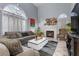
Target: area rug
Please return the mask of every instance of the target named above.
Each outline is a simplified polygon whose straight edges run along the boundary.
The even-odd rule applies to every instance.
[[[50,41],[38,52],[40,52],[40,56],[52,56],[54,54],[57,44],[57,42],[51,41]]]
[[[57,44],[57,42],[53,41],[49,41],[40,51],[39,49],[40,56],[52,56],[54,54]],[[23,45],[29,48],[27,44]]]

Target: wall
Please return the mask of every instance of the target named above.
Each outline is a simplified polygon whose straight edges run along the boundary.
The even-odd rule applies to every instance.
[[[57,26],[59,25],[51,26],[46,26],[44,25],[45,21],[46,18],[50,18],[54,16],[57,17],[61,14],[64,13],[68,16],[67,21],[68,23],[70,20],[70,16],[72,5],[73,4],[65,3],[56,3],[58,4],[54,3],[53,4],[51,3],[49,4],[46,5],[46,4],[43,6],[39,6],[38,9],[38,19],[39,25],[44,32],[47,30],[45,29],[49,30],[47,29],[51,30],[51,29],[55,31],[55,35],[54,36],[55,38],[53,39],[57,39],[57,37],[56,37],[58,33],[57,30],[58,32],[58,27]],[[57,20],[58,20],[58,19],[57,18]],[[61,22],[61,24],[62,24],[62,23]],[[46,34],[46,33],[45,32],[45,34]]]
[[[71,10],[71,8],[72,4],[66,3],[56,3],[58,4],[54,3],[53,4],[51,3],[49,4],[48,4],[44,6],[39,6],[38,9],[38,16],[39,22],[46,19],[47,18],[54,17],[52,16],[58,17],[61,13],[65,13],[69,16],[70,16]]]
[[[30,27],[29,20],[27,22],[27,30],[35,30],[37,28],[37,22],[38,14],[38,10],[36,6],[35,6],[31,3],[24,3],[26,4],[22,3],[18,5],[20,6],[18,7],[20,7],[25,11],[26,15],[28,18],[32,18],[36,19],[36,26],[35,24],[36,27]]]
[[[35,6],[31,3],[20,3],[19,6],[20,7],[25,11],[26,15],[26,16],[36,18],[36,20],[38,16],[37,13],[37,7]]]

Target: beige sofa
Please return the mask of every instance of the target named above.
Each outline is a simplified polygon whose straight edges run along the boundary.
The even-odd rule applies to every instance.
[[[35,38],[35,33],[31,31],[28,31],[24,32],[5,32],[4,38],[5,37],[9,39],[19,39],[21,41],[22,45],[25,45],[28,41],[29,40]]]
[[[12,41],[11,39],[8,40],[8,39],[5,38],[0,38],[0,56],[10,56],[11,55],[11,52],[13,54],[15,53],[16,55],[13,55],[13,56],[39,56],[39,52],[30,48],[24,47],[24,46],[22,46],[21,44],[19,44],[19,41],[15,39],[15,40],[13,39]],[[19,51],[17,55],[16,52]],[[20,51],[21,49],[22,51]],[[15,51],[13,52],[13,51]],[[22,48],[22,49],[21,48]]]

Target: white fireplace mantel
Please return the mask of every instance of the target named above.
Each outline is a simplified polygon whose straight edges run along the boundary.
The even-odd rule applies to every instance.
[[[57,41],[57,39],[58,29],[57,25],[52,25],[54,26],[50,25],[45,25],[44,28],[44,32],[46,36],[46,31],[54,31],[54,38],[51,38],[51,41]]]
[[[57,35],[59,30],[58,29],[58,24],[54,25],[44,25],[44,22],[40,22],[42,23],[39,23],[39,26],[44,33],[46,37],[46,31],[54,31],[54,38],[51,38],[51,41],[57,41]]]

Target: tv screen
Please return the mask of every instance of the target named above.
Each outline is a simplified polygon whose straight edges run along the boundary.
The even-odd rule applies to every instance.
[[[76,4],[75,5],[71,13],[71,30],[75,33],[79,34],[79,4],[78,3]]]
[[[76,33],[79,33],[79,20],[78,16],[74,16],[72,17],[71,18],[71,30]]]

